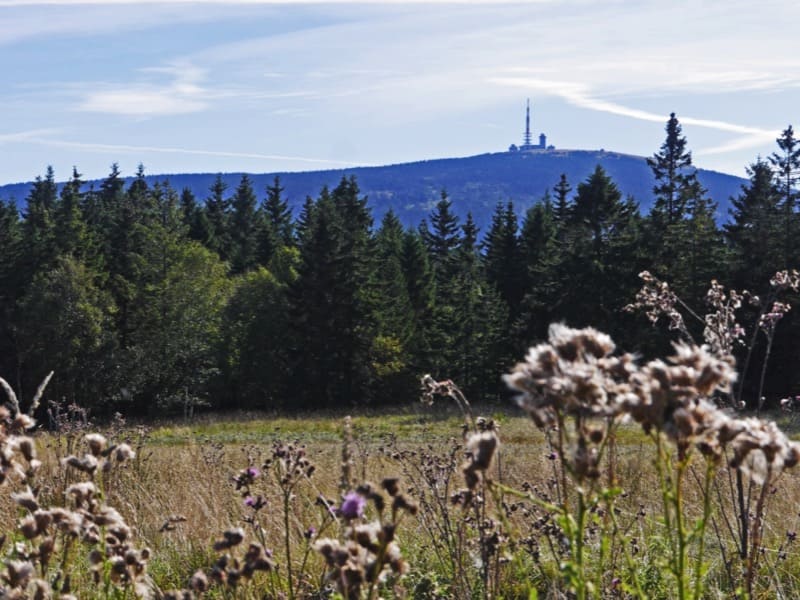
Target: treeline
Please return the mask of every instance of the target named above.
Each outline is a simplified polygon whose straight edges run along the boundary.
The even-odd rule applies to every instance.
[[[667,124],[665,141],[649,161],[656,180],[654,208],[642,217],[634,198],[625,198],[600,166],[575,186],[564,177],[543,200],[519,215],[511,201],[498,205],[483,236],[470,216],[460,223],[444,190],[428,219],[408,230],[391,211],[376,225],[354,178],[307,200],[294,219],[278,179],[262,193],[245,174],[235,190],[228,190],[219,176],[203,200],[171,188],[168,182],[147,185],[142,167],[127,187],[116,166],[97,188],[87,187],[77,172],[59,190],[52,169],[36,180],[21,215],[12,201],[0,201],[0,372],[27,398],[49,370],[56,372],[47,392],[51,401],[77,404],[100,413],[156,414],[207,405],[219,409],[311,408],[406,402],[416,398],[419,375],[454,379],[473,399],[502,394],[498,378],[557,319],[575,326],[592,325],[611,333],[623,347],[647,354],[663,347],[669,336],[622,310],[639,288],[638,272],[647,269],[671,283],[687,304],[702,310],[705,291],[712,277],[737,288],[762,289],[776,270],[798,266],[800,222],[797,211],[800,146],[790,126],[781,134],[775,154],[753,163],[726,227],[716,226],[716,205],[698,182],[680,125],[673,113]],[[796,382],[795,328],[790,322],[774,345],[772,386],[786,394]]]

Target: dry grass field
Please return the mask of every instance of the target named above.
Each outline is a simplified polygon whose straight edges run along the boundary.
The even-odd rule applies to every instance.
[[[135,458],[92,475],[104,504],[115,507],[130,528],[136,549],[147,548],[146,580],[137,587],[93,585],[89,553],[72,550],[70,591],[78,597],[200,595],[194,575],[201,571],[209,576],[207,597],[337,597],[330,567],[319,549],[319,540],[343,538],[353,524],[336,514],[345,493],[368,481],[378,490],[383,479],[395,477],[415,510],[390,518],[369,501],[359,522],[392,521],[393,537],[402,555],[403,567],[387,568],[375,589],[363,587],[357,596],[425,598],[559,598],[572,596],[564,574],[570,552],[563,524],[547,509],[575,492],[559,486],[559,458],[543,433],[520,411],[510,404],[476,407],[475,412],[493,422],[501,444],[485,477],[493,485],[479,489],[477,503],[465,505],[456,498],[465,487],[463,417],[455,405],[417,405],[353,415],[346,427],[346,413],[291,416],[257,414],[207,415],[188,422],[176,421],[139,426],[120,423],[110,426],[77,424],[57,434],[41,432],[34,435],[42,464],[35,478],[40,505],[70,506],[69,486],[87,477],[63,467],[65,457],[85,453],[84,435],[100,430],[111,443],[126,442],[135,450]],[[586,597],[637,597],[630,575],[636,569],[644,597],[679,597],[670,579],[668,539],[651,440],[636,424],[616,428],[613,464],[604,461],[600,478],[616,491],[613,499],[596,501],[585,524],[586,577],[596,583]],[[793,539],[800,525],[800,478],[789,469],[768,490],[758,576],[751,597],[795,597],[800,591],[800,564]],[[724,462],[715,471],[714,501],[717,505],[705,530],[704,597],[745,597],[736,556],[736,508],[730,500],[733,481]],[[260,543],[270,557],[270,569],[238,582],[235,588],[218,576],[220,552],[213,549],[226,532],[240,528],[245,533],[241,548],[222,548],[242,562],[249,541]],[[703,514],[702,462],[686,471],[683,501],[687,520],[693,522]],[[6,553],[13,542],[24,544],[19,524],[27,512],[6,493],[0,497]],[[306,458],[302,473],[287,474],[285,466],[289,456]],[[241,474],[249,468],[254,476],[244,481]],[[615,512],[613,523],[604,512],[608,507]]]

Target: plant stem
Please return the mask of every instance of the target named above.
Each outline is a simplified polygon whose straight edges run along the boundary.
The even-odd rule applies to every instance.
[[[698,551],[695,559],[694,576],[694,588],[693,599],[698,600],[702,597],[703,589],[703,558],[705,547],[705,529],[711,514],[711,492],[710,488],[714,477],[714,463],[710,459],[707,463],[706,474],[703,490],[703,515],[701,524],[696,533],[699,534]]]
[[[290,515],[289,515],[291,491],[289,490],[284,490],[283,501],[284,523],[284,536],[286,560],[287,575],[289,594],[289,599],[294,600],[294,591],[292,565],[291,552],[290,527]]]

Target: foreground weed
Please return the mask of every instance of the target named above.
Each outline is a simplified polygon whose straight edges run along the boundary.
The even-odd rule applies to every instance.
[[[614,501],[622,490],[602,484],[601,473],[608,468],[606,445],[613,427],[626,418],[635,421],[652,441],[653,464],[660,486],[662,535],[665,543],[664,569],[672,576],[676,598],[702,598],[705,592],[706,556],[706,530],[715,507],[714,474],[727,458],[727,467],[747,480],[764,485],[800,461],[800,447],[785,436],[774,424],[755,418],[736,418],[712,401],[717,394],[729,394],[735,377],[732,358],[717,356],[704,347],[676,343],[675,354],[666,361],[658,359],[641,366],[629,355],[614,356],[615,347],[610,337],[590,328],[579,330],[553,324],[548,342],[531,348],[525,362],[518,364],[505,381],[518,393],[517,401],[544,433],[554,436],[560,460],[561,495],[555,503],[538,502],[553,512],[568,544],[567,558],[560,565],[568,589],[579,599],[613,594],[600,575],[607,572],[606,553],[618,531]],[[641,598],[650,594],[628,551],[629,544],[618,545],[627,555],[628,572],[614,577],[614,584],[621,583],[627,592]],[[600,506],[609,523],[592,554],[601,557],[591,566],[587,560],[587,529],[595,519]],[[692,517],[686,495],[695,464],[699,473],[700,514]],[[756,499],[753,527],[762,533],[765,492]]]
[[[706,296],[708,311],[704,316],[687,306],[670,288],[669,284],[659,280],[647,271],[640,274],[643,284],[634,303],[626,307],[627,311],[643,310],[653,325],[666,316],[670,327],[689,343],[695,343],[684,318],[689,318],[703,325],[703,339],[712,353],[721,358],[731,357],[737,347],[746,349],[738,387],[730,393],[716,396],[713,400],[717,406],[727,406],[741,411],[749,404],[744,400],[745,378],[755,357],[758,340],[763,337],[764,347],[755,398],[756,415],[760,415],[766,399],[763,394],[767,370],[777,325],[791,308],[785,296],[800,289],[800,274],[793,269],[774,273],[768,291],[760,296],[747,291],[727,290],[716,281],[712,281]],[[767,451],[767,461],[759,461],[757,468],[734,468],[710,480],[715,495],[722,508],[718,515],[712,516],[712,526],[731,588],[741,587],[740,593],[752,596],[755,591],[762,558],[767,550],[764,545],[764,526],[768,507],[782,470],[771,468],[771,451]],[[760,436],[764,444],[777,430],[774,426],[768,431],[758,422],[749,424],[754,428],[753,436]],[[795,399],[785,397],[780,403],[782,409],[791,413],[795,407]],[[746,310],[751,314],[750,333],[740,323]],[[741,466],[741,456],[727,456],[730,466]],[[737,518],[728,518],[728,512],[733,512]]]

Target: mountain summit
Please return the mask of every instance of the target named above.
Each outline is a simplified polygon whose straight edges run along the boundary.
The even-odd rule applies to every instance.
[[[377,222],[391,207],[406,226],[415,227],[425,218],[445,189],[453,203],[453,210],[462,218],[470,211],[477,223],[485,232],[497,203],[512,200],[520,213],[549,193],[558,182],[561,174],[565,174],[573,190],[591,175],[597,165],[602,166],[623,193],[634,197],[643,213],[649,212],[653,198],[654,177],[644,157],[604,151],[555,149],[551,148],[485,154],[461,158],[438,159],[383,166],[316,171],[249,174],[255,189],[263,199],[266,187],[279,175],[285,195],[296,214],[306,196],[316,197],[324,186],[335,187],[343,177],[356,177],[361,193],[367,197]],[[719,206],[717,217],[718,222],[727,220],[730,197],[738,194],[745,180],[728,174],[698,169],[698,179]],[[147,176],[148,182],[168,180],[175,189],[189,188],[200,203],[207,197],[216,173],[155,175]],[[0,198],[23,201],[31,184],[0,185]],[[243,173],[222,174],[230,194],[235,189]]]

